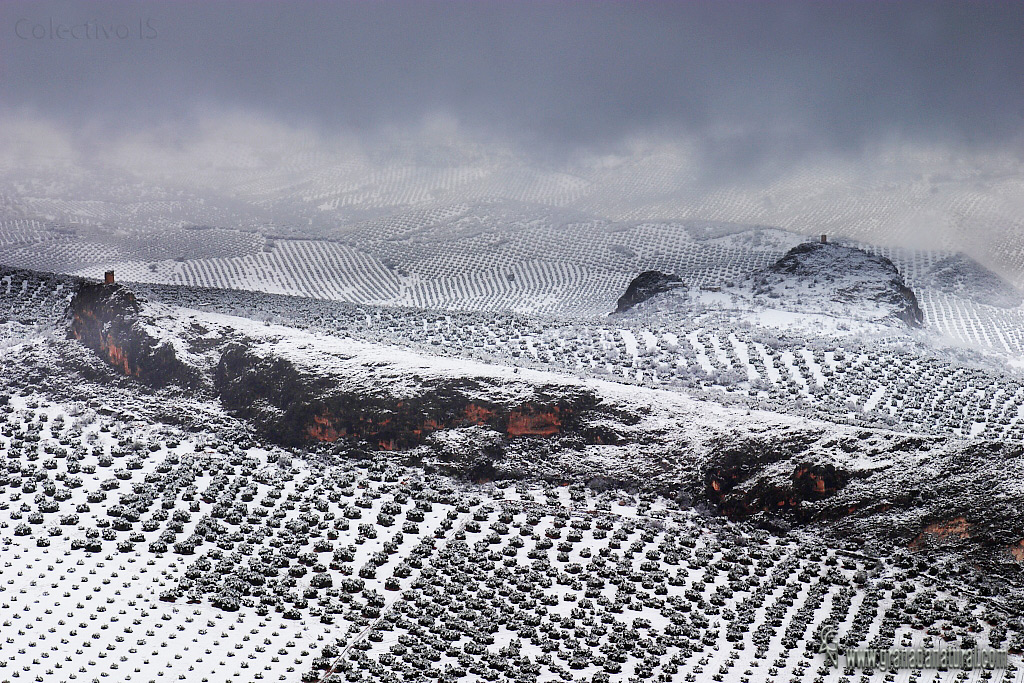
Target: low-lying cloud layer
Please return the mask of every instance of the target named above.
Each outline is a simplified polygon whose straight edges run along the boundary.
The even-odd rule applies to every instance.
[[[1016,279],[1022,270],[1024,162],[1024,5],[1018,2],[857,2],[683,3],[457,2],[335,3],[292,2],[134,3],[6,2],[0,5],[0,169],[21,216],[36,211],[35,192],[88,202],[137,183],[249,201],[281,211],[305,203],[323,211],[272,216],[273,221],[319,226],[318,217],[341,224],[368,214],[358,203],[371,197],[375,211],[439,202],[468,201],[497,193],[615,220],[698,218],[768,223],[814,234],[820,230],[869,240],[966,249]]]

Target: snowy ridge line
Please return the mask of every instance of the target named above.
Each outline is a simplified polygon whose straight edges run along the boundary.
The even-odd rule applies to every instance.
[[[759,401],[774,402],[792,394],[805,399],[808,408],[833,421],[847,416],[843,404],[851,394],[858,397],[857,413],[867,420],[889,416],[894,422],[881,421],[886,428],[913,433],[970,431],[975,417],[973,409],[948,424],[932,424],[932,408],[923,411],[912,391],[930,390],[939,381],[979,386],[988,397],[983,402],[996,405],[998,411],[976,419],[1002,438],[1020,441],[1020,421],[1015,414],[1024,406],[1020,379],[1007,375],[993,377],[986,371],[933,358],[913,349],[898,351],[862,347],[854,340],[842,341],[845,346],[831,347],[809,338],[770,342],[756,332],[736,329],[723,346],[719,330],[700,321],[677,342],[673,333],[652,334],[650,327],[631,327],[630,334],[647,339],[643,349],[632,345],[612,329],[572,322],[532,329],[530,319],[511,319],[505,321],[400,312],[383,309],[345,320],[337,332],[314,325],[311,331],[369,341],[380,339],[380,329],[387,329],[392,342],[432,356],[472,358],[490,364],[507,365],[694,394],[712,390],[725,392],[711,396],[754,406]],[[486,353],[452,347],[450,334],[467,332],[474,344],[489,339],[501,345]],[[943,392],[934,410],[959,397],[956,392]],[[485,323],[495,335],[484,337],[476,331]],[[605,363],[614,363],[614,375],[601,369]],[[509,337],[505,325],[511,325],[518,340]],[[875,397],[866,413],[864,400]],[[574,350],[568,343],[586,342]],[[832,387],[842,387],[842,392],[835,396]],[[604,356],[600,368],[591,365]],[[589,362],[581,353],[593,354]]]
[[[37,471],[54,480],[64,469],[97,465],[95,472],[79,472],[83,486],[75,488],[71,499],[57,501],[58,509],[47,508],[41,525],[24,524],[35,535],[14,536],[14,552],[21,554],[15,568],[27,575],[49,559],[41,550],[32,550],[38,538],[52,543],[51,553],[56,561],[67,543],[91,540],[78,538],[86,533],[92,519],[106,520],[115,505],[138,510],[136,516],[122,514],[115,518],[120,529],[107,527],[108,535],[95,541],[110,547],[115,543],[127,549],[114,557],[125,557],[126,572],[127,558],[153,559],[156,568],[148,574],[139,573],[138,590],[144,597],[134,606],[127,604],[135,591],[118,598],[114,604],[131,615],[123,620],[125,627],[132,617],[146,620],[135,629],[141,631],[168,615],[170,624],[182,625],[191,638],[206,620],[201,617],[191,626],[178,620],[191,617],[191,607],[180,610],[184,613],[175,617],[170,604],[162,600],[165,592],[181,606],[183,599],[200,601],[194,608],[210,612],[211,629],[217,627],[212,610],[238,608],[235,631],[224,628],[228,621],[210,636],[222,641],[211,658],[203,655],[201,646],[193,655],[210,660],[205,665],[195,667],[204,675],[210,669],[224,668],[216,663],[239,644],[259,617],[270,624],[264,635],[269,639],[271,628],[282,633],[273,636],[265,654],[251,663],[253,674],[264,664],[272,673],[282,672],[295,658],[297,673],[312,672],[317,653],[299,655],[299,649],[312,652],[318,643],[306,639],[298,647],[286,645],[304,626],[330,637],[328,626],[317,626],[313,609],[323,614],[341,614],[337,617],[342,630],[330,632],[340,635],[345,626],[360,623],[357,633],[365,626],[359,619],[363,598],[356,596],[351,604],[340,605],[322,587],[323,581],[300,578],[292,588],[276,580],[285,577],[264,577],[282,589],[280,605],[289,615],[279,618],[292,626],[278,626],[273,603],[262,604],[261,595],[268,595],[269,589],[248,596],[231,593],[247,571],[259,576],[261,567],[273,567],[276,559],[289,556],[291,546],[320,528],[316,538],[339,550],[355,537],[357,518],[372,524],[376,513],[397,502],[408,519],[421,501],[432,501],[436,507],[424,525],[422,537],[472,490],[502,509],[544,512],[537,515],[541,525],[524,519],[528,513],[511,514],[510,531],[485,551],[473,551],[472,558],[484,558],[490,552],[515,563],[515,569],[529,569],[531,559],[546,558],[550,570],[539,578],[559,582],[536,596],[553,597],[560,606],[544,615],[540,630],[522,637],[525,657],[542,657],[541,648],[547,647],[549,628],[559,627],[575,606],[584,610],[583,618],[592,618],[596,625],[606,624],[606,634],[571,636],[579,641],[579,651],[591,652],[594,659],[583,669],[585,677],[601,671],[605,663],[612,667],[618,662],[604,655],[615,653],[626,658],[614,680],[624,680],[631,675],[649,679],[660,674],[680,678],[715,671],[719,666],[739,672],[752,661],[753,651],[762,652],[757,658],[769,662],[784,651],[792,651],[793,656],[776,667],[783,677],[798,677],[806,671],[799,657],[800,648],[815,643],[815,630],[823,619],[853,620],[866,626],[850,635],[852,643],[867,643],[877,632],[868,628],[879,620],[857,617],[878,609],[885,620],[897,615],[908,583],[926,596],[914,604],[927,604],[937,620],[954,624],[950,630],[958,639],[970,633],[979,639],[999,637],[1001,627],[989,626],[986,621],[1001,624],[1004,617],[997,613],[992,620],[983,608],[954,591],[946,593],[948,582],[966,581],[956,572],[957,567],[932,560],[941,556],[933,547],[947,537],[925,538],[914,553],[900,547],[917,533],[925,537],[935,520],[930,515],[945,508],[938,489],[937,498],[910,503],[889,515],[874,512],[820,525],[809,540],[798,533],[770,535],[742,525],[726,525],[724,520],[696,516],[689,503],[683,504],[640,492],[635,495],[619,488],[604,492],[574,483],[570,488],[523,482],[475,487],[431,474],[430,477],[417,474],[382,456],[357,469],[357,464],[346,461],[343,450],[270,452],[257,443],[247,444],[235,431],[210,433],[209,449],[188,447],[200,437],[183,435],[181,443],[172,446],[164,432],[139,431],[129,421],[137,402],[126,388],[113,390],[108,399],[119,406],[125,417],[99,418],[84,414],[81,434],[69,419],[51,427],[55,420],[40,416],[54,412],[48,404],[35,408],[28,407],[32,400],[16,396],[14,410],[5,413],[8,425],[0,434],[0,443],[6,446],[9,439],[24,451],[39,453],[42,462],[50,459],[44,448],[55,440],[57,449],[88,447],[81,460],[53,457],[57,472],[44,468]],[[822,442],[840,440],[819,456],[834,456],[837,469],[852,468],[877,473],[874,479],[889,480],[895,475],[910,476],[919,470],[923,487],[937,483],[921,459],[927,453],[905,452],[901,448],[889,448],[885,434],[874,433],[866,439],[858,429],[825,429],[819,436]],[[948,459],[936,463],[940,470],[965,459],[971,459],[970,471],[988,486],[1004,486],[998,492],[990,488],[981,496],[1008,501],[1000,513],[1012,513],[1006,528],[1019,529],[1019,517],[1007,495],[1019,481],[1019,463],[999,453],[992,454],[983,445],[977,452],[959,452],[951,446]],[[102,490],[104,481],[112,477],[102,464],[111,455],[111,463],[137,460],[142,466],[138,469],[125,467],[119,490],[94,504],[78,523],[83,528],[64,527],[64,537],[50,536],[45,532],[89,494]],[[176,523],[170,509],[167,518],[161,519],[162,500],[169,499],[172,492],[188,509],[187,495],[198,507],[173,541],[186,546],[198,528],[206,538],[183,550],[196,552],[191,556],[178,554],[172,542],[160,553],[147,549],[146,543],[154,543]],[[839,557],[832,540],[825,540],[828,529],[842,535],[844,527],[849,531],[844,535],[860,537],[871,532],[882,535],[879,541],[893,562],[879,562],[877,559],[847,562],[848,558]],[[358,674],[364,680],[379,680],[390,672],[401,680],[409,669],[401,656],[385,658],[393,638],[387,635],[359,661],[384,667],[381,677],[375,672],[363,672],[357,664]],[[642,654],[632,654],[632,650],[616,646],[617,628],[654,641],[661,637],[667,652],[648,664]],[[664,464],[647,458],[652,452],[644,448],[637,449],[640,455],[630,466],[640,465],[645,482],[654,480],[652,467],[679,471],[704,452],[699,448],[685,449],[678,459]],[[766,450],[760,447],[766,439],[785,440],[784,430],[753,431],[760,415],[738,411],[736,428],[751,427],[742,433],[751,440],[738,442],[752,446],[754,458]],[[359,545],[353,558],[338,563],[346,566],[303,574],[333,576],[336,585],[352,567],[372,556],[390,532],[382,532],[383,539]],[[445,627],[443,622],[429,631],[420,630],[414,612],[411,619],[395,625],[395,635],[411,639],[416,648],[434,641],[435,629]],[[596,529],[573,526],[578,508],[600,510],[600,516],[611,516],[618,520],[607,530],[608,537],[596,535],[605,527],[595,523]],[[171,673],[184,672],[191,659],[172,660],[173,653],[183,654],[177,647],[160,648],[155,640],[151,644],[153,666],[172,663]],[[596,591],[610,602],[581,604],[586,590],[576,568],[587,564],[588,576],[605,581]],[[772,486],[787,484],[792,466],[805,461],[802,455],[779,470],[770,465],[763,472],[763,480]],[[405,559],[421,534],[408,531],[404,542],[379,567],[394,568]],[[593,449],[594,462],[606,476],[611,466],[626,461],[602,445]],[[652,414],[644,425],[663,430],[666,438],[676,444],[690,433],[687,429],[677,431]],[[911,489],[910,481],[893,482],[894,489],[878,489],[879,500],[904,504],[901,496]],[[633,387],[617,385],[624,396],[641,405],[648,398],[659,402],[665,395]],[[834,493],[839,499],[831,509],[845,512],[847,505],[858,500],[861,477],[851,479],[852,491]],[[920,640],[926,627],[898,621],[894,638]],[[519,614],[516,602],[498,592],[485,608]],[[556,676],[559,667],[567,670],[576,649],[565,647],[556,652],[551,673]],[[18,648],[27,650],[25,655],[16,654],[15,666],[28,665],[35,653],[28,645],[32,636],[15,636]],[[711,413],[712,422],[727,428],[729,424],[724,417],[734,413],[716,406],[699,406],[700,413]],[[487,539],[494,525],[489,530],[484,519],[479,527],[467,533],[467,545],[472,547]],[[165,485],[160,496],[135,498],[135,484]],[[527,584],[522,590],[527,596],[541,585],[525,573],[515,575],[516,584]],[[446,586],[461,580],[453,564],[438,571]],[[470,658],[473,666],[487,666],[498,645]],[[470,640],[481,630],[467,622],[452,628]],[[379,590],[388,573],[379,568],[376,578],[367,578],[366,588]],[[110,577],[111,572],[119,572],[116,563],[99,572],[84,588],[100,578],[117,578],[126,582],[129,577]],[[884,535],[897,525],[910,535],[901,544]],[[559,528],[562,521],[569,524],[552,546],[543,539],[553,539],[548,535],[549,527]],[[96,658],[97,664],[89,664],[88,672],[106,671],[109,664],[119,662]],[[283,332],[273,327],[268,330],[260,321],[249,321],[252,330],[262,330],[271,337]],[[548,492],[548,505],[523,500],[537,491]],[[269,468],[270,456],[295,455],[298,463],[282,462]],[[1008,626],[1002,637],[1014,643],[1021,637],[1018,628]],[[728,461],[713,463],[715,475],[729,476]],[[756,482],[738,484],[733,495],[757,490]],[[98,443],[124,455],[107,454],[106,449],[93,447],[89,434],[97,434]],[[269,660],[279,646],[289,655],[275,664]],[[418,478],[424,489],[404,486],[407,475]],[[499,625],[499,645],[505,642],[512,632]],[[702,341],[707,346],[709,359],[719,358],[711,341]],[[65,637],[76,621],[58,627],[59,637]],[[674,600],[686,601],[691,609],[685,616]],[[991,479],[980,463],[1004,474]],[[396,614],[399,606],[411,607],[394,599],[389,614]],[[643,336],[635,335],[638,351],[647,347]],[[735,540],[749,529],[751,543]],[[27,438],[40,425],[40,441]],[[327,565],[327,555],[307,560]],[[632,625],[636,619],[646,619],[650,627]],[[668,405],[669,414],[679,412],[674,400]],[[487,577],[470,579],[483,588]],[[666,509],[671,517],[661,521],[657,515]],[[250,327],[230,318],[246,334]],[[525,545],[517,548],[511,541],[525,538]],[[729,346],[720,338],[717,348],[725,351]],[[143,534],[144,541],[130,541],[134,534]],[[260,473],[280,472],[280,480]],[[336,523],[352,519],[351,529]],[[184,465],[197,463],[190,476]],[[808,426],[807,419],[792,421],[793,424]],[[635,592],[617,591],[620,585],[632,588]],[[609,515],[603,507],[626,513]],[[526,530],[539,538],[521,536],[521,530]],[[60,591],[52,591],[52,599],[60,601]],[[279,519],[279,527],[270,527],[270,520]],[[770,424],[789,424],[783,417]],[[935,566],[937,572],[933,577],[926,567]],[[70,437],[72,443],[65,445],[58,440]],[[550,454],[541,453],[544,462],[550,462]],[[219,562],[231,560],[234,570]],[[615,647],[611,651],[600,649],[608,643]],[[977,487],[960,486],[960,490],[973,491]],[[322,536],[332,533],[339,537],[327,540]],[[815,616],[810,622],[804,621],[805,613]],[[191,322],[188,317],[180,321],[186,328]],[[870,448],[878,452],[862,453],[857,450]],[[267,614],[257,615],[252,612],[262,608]],[[88,627],[82,627],[83,637],[88,638]],[[440,648],[443,667],[446,648]],[[668,554],[678,555],[671,562],[666,560]],[[147,607],[146,596],[157,608]],[[102,552],[90,556],[99,562]],[[356,643],[369,641],[369,633]],[[507,570],[503,560],[493,560]],[[240,604],[247,597],[253,605]],[[852,529],[841,524],[860,524]],[[570,448],[568,456],[580,455]],[[580,529],[578,536],[571,537],[573,530]],[[478,508],[474,502],[469,505],[470,511]],[[311,591],[306,605],[304,592]],[[82,552],[85,563],[93,562]],[[972,631],[977,618],[979,631]],[[269,513],[259,518],[257,510]],[[982,529],[971,528],[972,533],[981,533]],[[302,336],[300,343],[305,343],[310,337]],[[594,646],[584,644],[593,637]],[[849,453],[842,446],[854,446]],[[253,527],[243,531],[242,523]],[[318,604],[321,599],[333,607]],[[796,640],[796,647],[784,643]],[[293,557],[289,566],[299,564]],[[283,516],[276,519],[275,513],[281,511]],[[384,527],[396,531],[394,524]],[[316,523],[308,515],[317,515]],[[891,583],[885,577],[896,576]],[[316,588],[316,602],[311,589]],[[828,498],[818,502],[827,505]]]
[[[258,306],[248,303],[245,295],[213,290],[162,289],[156,295],[190,305],[222,301],[224,310],[253,308],[247,315],[281,319],[310,331],[377,342],[385,332],[390,342],[427,355],[470,358],[494,365],[509,365],[683,392],[756,406],[759,402],[774,409],[793,399],[802,399],[809,413],[835,421],[873,424],[915,433],[946,433],[1020,441],[1024,435],[1024,385],[1013,373],[999,373],[951,353],[935,354],[918,344],[908,347],[899,336],[889,336],[889,348],[868,349],[854,336],[844,340],[794,336],[772,342],[771,331],[744,328],[732,329],[724,342],[725,313],[710,311],[678,326],[645,320],[626,325],[594,319],[556,319],[494,314],[461,314],[403,309],[329,305],[312,300],[255,295]],[[73,279],[37,273],[6,273],[0,281],[0,309],[13,321],[38,311],[56,326],[72,291]],[[632,350],[614,329],[626,329],[645,343]],[[946,405],[967,395],[966,409],[951,412]],[[1009,329],[999,332],[1007,342],[1018,337]],[[924,391],[936,386],[942,390],[923,401]],[[9,326],[4,338],[20,334]],[[837,353],[845,348],[848,352],[842,361]]]

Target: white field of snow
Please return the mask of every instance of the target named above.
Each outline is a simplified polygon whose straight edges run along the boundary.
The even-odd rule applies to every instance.
[[[456,680],[479,680],[509,664],[532,671],[532,680],[587,680],[604,671],[612,681],[644,679],[770,682],[820,674],[825,681],[841,680],[817,652],[816,634],[826,618],[837,619],[849,644],[866,644],[880,635],[878,615],[901,618],[908,600],[940,614],[941,630],[901,624],[887,637],[904,646],[959,642],[969,625],[979,643],[988,644],[985,605],[974,596],[948,593],[928,575],[825,548],[813,538],[776,538],[678,508],[671,501],[616,492],[599,494],[582,487],[520,484],[473,486],[383,462],[324,465],[277,450],[232,446],[210,435],[182,435],[165,426],[113,421],[82,405],[60,405],[37,397],[15,395],[3,413],[0,442],[8,456],[7,474],[21,481],[0,497],[5,534],[1,552],[0,614],[4,627],[0,675],[5,680],[39,676],[45,681],[98,680],[319,680],[323,666],[334,666],[339,680],[403,680],[414,671],[432,670]],[[191,551],[151,546],[167,533],[186,540],[202,525],[205,538]],[[258,588],[292,575],[280,609],[260,598]],[[233,580],[255,591],[226,612],[209,601],[228,601]],[[937,681],[965,680],[954,672],[928,672]],[[92,536],[101,546],[95,551],[73,545]],[[868,617],[863,629],[852,627],[855,615]],[[278,567],[250,585],[245,578]],[[1017,671],[993,680],[1019,680],[1019,661]],[[360,589],[338,590],[358,577]],[[903,672],[892,680],[914,681]]]

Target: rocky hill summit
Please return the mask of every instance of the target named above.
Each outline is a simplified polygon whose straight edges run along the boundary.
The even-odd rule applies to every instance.
[[[832,243],[804,243],[793,248],[774,264],[750,277],[745,284],[755,297],[767,299],[766,305],[773,307],[795,308],[807,312],[844,314],[878,320],[896,319],[910,326],[920,326],[924,319],[915,294],[905,283],[897,268],[889,259],[854,248]]]

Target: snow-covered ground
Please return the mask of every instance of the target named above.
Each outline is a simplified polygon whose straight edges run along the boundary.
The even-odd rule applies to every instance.
[[[424,473],[383,459],[327,462],[320,456],[222,441],[212,434],[186,434],[163,425],[110,419],[83,405],[54,403],[39,395],[13,395],[2,411],[0,445],[6,456],[6,490],[0,499],[4,540],[0,550],[0,615],[4,625],[0,680],[319,680],[330,667],[337,680],[409,680],[415,676],[470,681],[511,674],[535,680],[680,680],[768,681],[842,678],[817,651],[817,634],[831,619],[847,644],[958,644],[968,636],[982,645],[1024,644],[1024,632],[991,629],[994,614],[983,597],[953,589],[927,572],[906,549],[879,561],[798,534],[776,537],[644,494],[524,482],[474,485]],[[949,672],[934,672],[934,681],[982,680]],[[992,680],[1019,680],[1017,670],[997,673]],[[888,680],[915,681],[904,672]]]
[[[1024,649],[1024,625],[989,590],[974,592],[950,566],[919,550],[932,539],[968,536],[967,520],[935,522],[913,543],[879,557],[801,531],[770,533],[643,490],[592,490],[572,481],[470,482],[433,473],[433,461],[415,455],[349,453],[345,446],[284,449],[262,442],[214,403],[174,403],[179,409],[219,416],[217,424],[190,430],[155,421],[144,407],[165,397],[125,382],[109,395],[78,402],[38,383],[0,392],[0,621],[0,681],[323,680],[727,681],[731,683],[810,681],[917,683],[922,674],[830,670],[818,650],[820,632],[834,624],[846,646],[973,645]],[[572,267],[498,270],[499,288],[464,279],[449,301],[471,301],[476,313],[331,302],[378,301],[375,267],[364,253],[324,247],[339,260],[321,260],[314,246],[276,240],[270,251],[295,249],[293,262],[253,256],[260,280],[223,255],[244,288],[296,292],[283,284],[290,262],[306,265],[288,276],[328,278],[350,266],[369,290],[303,291],[323,298],[273,296],[240,291],[149,288],[145,330],[188,362],[209,368],[218,344],[236,333],[255,350],[311,366],[338,381],[372,385],[386,371],[395,393],[433,377],[484,378],[516,400],[540,385],[585,389],[635,420],[635,430],[688,446],[682,457],[697,458],[712,435],[727,433],[779,434],[797,426],[822,439],[861,441],[861,426],[887,427],[910,441],[925,433],[1004,444],[1024,441],[1024,383],[1007,361],[1021,334],[1008,293],[996,288],[968,307],[964,264],[887,254],[921,289],[926,328],[917,332],[835,311],[741,307],[727,282],[716,292],[693,286],[625,316],[578,315],[613,289],[564,290],[557,277],[574,278]],[[0,278],[0,360],[12,364],[64,335],[64,311],[74,283],[64,278],[6,271]],[[690,274],[737,281],[787,247],[791,233],[712,226],[687,233]],[[597,444],[569,454],[545,452],[553,473],[560,456],[606,474],[647,464],[652,482],[668,466],[652,448]],[[554,306],[568,292],[586,305],[558,317],[518,314],[509,281]],[[935,681],[1020,681],[1020,661],[1004,672],[926,672]],[[463,451],[480,446],[469,429],[437,432],[430,447]],[[664,226],[641,224],[621,233],[636,254],[650,248],[637,235],[676,239]],[[891,467],[893,454],[850,451],[835,459],[838,464]],[[424,273],[397,273],[397,282],[435,292]],[[944,341],[973,339],[995,355],[983,355]],[[75,365],[50,368],[91,386]]]
[[[351,305],[287,297],[260,296],[244,293],[157,289],[151,297],[199,309],[206,315],[216,312],[233,313],[308,330],[315,334],[402,347],[422,354],[564,374],[668,390],[738,405],[795,413],[827,420],[848,421],[852,402],[854,423],[960,436],[981,428],[981,436],[1022,441],[1024,430],[1017,413],[1024,404],[1022,377],[1005,356],[984,355],[946,344],[927,330],[914,331],[863,321],[837,331],[842,318],[804,313],[805,326],[760,325],[756,314],[703,307],[684,296],[669,294],[670,315],[657,306],[626,317],[553,318],[500,314],[476,314]],[[977,400],[963,401],[967,389],[978,390]],[[261,325],[243,322],[255,330]]]

